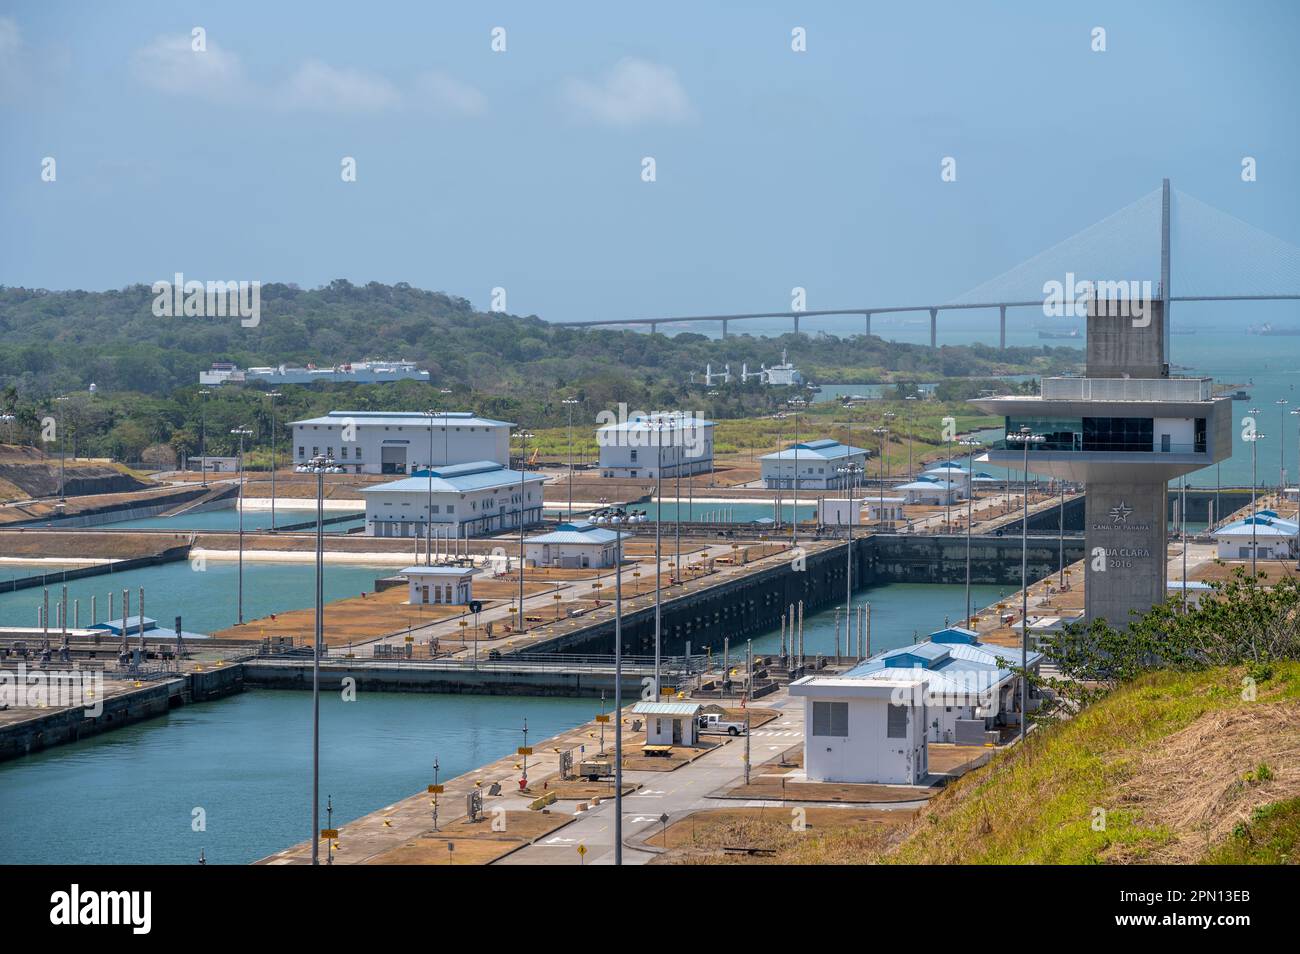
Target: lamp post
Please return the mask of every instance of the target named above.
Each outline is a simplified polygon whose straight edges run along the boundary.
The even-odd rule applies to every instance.
[[[914,404],[918,399],[915,394],[910,394],[905,399],[908,412],[907,420],[908,436],[908,466],[907,477],[910,481],[914,473],[913,458],[913,436]],[[949,455],[951,458],[951,449]]]
[[[1287,471],[1285,457],[1285,423],[1286,407],[1289,403],[1286,398],[1280,398],[1274,403],[1279,407],[1281,416],[1280,441],[1280,470],[1279,503],[1285,494]]]
[[[580,403],[576,398],[566,398],[560,402],[568,408],[568,498],[567,519],[571,521],[573,517],[573,477],[574,473],[573,456],[573,407]]]
[[[277,497],[276,488],[277,452],[276,444],[277,430],[277,418],[275,406],[275,401],[283,395],[277,390],[271,390],[267,395],[270,401],[271,427],[271,482],[272,486],[271,505],[271,530],[276,531],[276,501]]]
[[[1028,633],[1027,611],[1028,593],[1027,568],[1028,475],[1028,459],[1030,444],[1042,444],[1046,439],[1043,435],[1033,434],[1029,427],[1022,427],[1017,434],[1007,434],[1007,441],[1022,443],[1024,450],[1022,532],[1022,584],[1021,695],[1020,732],[1021,742],[1025,738],[1027,730],[1028,699],[1027,659]]]
[[[962,439],[959,444],[967,448],[967,493],[968,509],[966,525],[966,545],[965,590],[966,612],[965,620],[967,627],[971,629],[971,617],[973,612],[971,587],[972,573],[971,529],[973,520],[973,455],[976,447],[982,446],[980,442],[972,439]]]
[[[314,632],[312,686],[313,710],[312,749],[312,804],[311,865],[319,865],[318,851],[320,834],[319,821],[319,669],[323,635],[323,489],[325,474],[343,472],[330,455],[318,455],[294,469],[299,474],[315,474],[316,480],[315,616]]]
[[[880,469],[879,492],[880,505],[878,515],[878,520],[882,531],[884,524],[884,511],[883,506],[885,475],[885,460],[887,456],[887,446],[889,431],[887,426],[873,428],[872,433],[881,439],[881,464]]]
[[[201,419],[200,447],[201,467],[201,488],[207,488],[206,471],[206,397],[211,394],[211,389],[201,388],[198,392],[200,397]]]
[[[807,403],[803,398],[791,398],[787,403],[793,408],[794,418],[793,430],[794,438],[793,452],[792,504],[791,539],[792,545],[797,545],[798,513],[797,514],[799,477],[798,473],[799,455],[799,410]]]
[[[61,504],[66,501],[65,490],[65,468],[66,440],[65,415],[64,406],[68,400],[68,395],[62,395],[55,398],[59,414],[58,425],[60,449],[60,468],[59,499]]]
[[[1251,565],[1252,585],[1256,581],[1257,557],[1256,505],[1257,485],[1257,444],[1259,440],[1265,439],[1266,435],[1260,432],[1256,432],[1244,438],[1251,443],[1252,457],[1252,488],[1250,521],[1251,521]],[[1259,409],[1251,408],[1251,414],[1257,414]]]
[[[429,409],[425,411],[429,418],[429,442],[427,476],[426,522],[426,566],[432,566],[432,508],[433,490],[432,486],[433,474],[433,419],[437,412],[433,409]]]
[[[851,615],[853,584],[853,520],[855,513],[855,505],[853,493],[855,476],[863,471],[863,467],[854,462],[837,467],[837,472],[841,475],[847,489],[848,509],[846,552],[846,592],[845,615],[846,627],[848,627]],[[849,638],[846,630],[846,649],[849,645]]]
[[[519,555],[518,624],[522,633],[525,629],[524,604],[525,596],[524,592],[525,526],[526,519],[525,504],[525,481],[527,460],[526,445],[527,440],[534,436],[529,432],[521,429],[519,435],[521,442],[519,499]]]
[[[249,427],[233,428],[230,433],[237,436],[239,440],[238,461],[239,470],[238,511],[238,601],[237,612],[239,625],[243,625],[243,559],[244,537],[243,506],[245,479],[244,448],[244,438],[254,433]]]
[[[654,662],[654,699],[657,703],[660,698],[661,636],[661,571],[662,565],[661,542],[662,510],[662,442],[665,420],[661,417],[655,421],[656,447],[657,456],[656,469],[655,566]]]

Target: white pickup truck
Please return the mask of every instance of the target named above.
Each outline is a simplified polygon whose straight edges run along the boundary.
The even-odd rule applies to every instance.
[[[697,722],[698,729],[702,733],[713,733],[720,734],[724,733],[734,737],[745,733],[746,727],[744,721],[733,721],[725,719],[717,713],[706,713],[699,716]]]

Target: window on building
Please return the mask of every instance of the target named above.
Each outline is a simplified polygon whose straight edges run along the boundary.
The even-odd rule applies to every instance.
[[[305,457],[305,447],[300,445],[298,448],[298,457],[301,458]]]
[[[312,451],[312,456],[314,457],[319,455],[319,446],[313,446]]]
[[[448,504],[445,511],[449,514],[454,514],[454,505]]]
[[[638,454],[637,450],[633,449],[630,453],[630,460],[633,462],[637,462],[638,458]]]
[[[813,735],[828,737],[848,737],[848,707],[847,702],[813,701]]]
[[[887,711],[887,738],[906,738],[908,722],[908,708],[905,706],[890,704]]]

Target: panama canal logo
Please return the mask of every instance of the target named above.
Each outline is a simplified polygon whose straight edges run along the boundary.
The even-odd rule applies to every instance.
[[[1129,515],[1133,513],[1133,509],[1127,506],[1126,502],[1122,501],[1118,505],[1110,509],[1109,514],[1111,521],[1116,524],[1127,524]]]

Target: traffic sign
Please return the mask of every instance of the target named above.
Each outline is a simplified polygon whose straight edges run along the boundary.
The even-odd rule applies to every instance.
[[[338,829],[322,829],[320,837],[324,839],[332,839],[337,840],[339,836]]]
[[[517,748],[517,754],[522,756],[533,755],[533,748],[529,746],[525,746]]]
[[[443,794],[445,790],[444,784],[430,784],[428,787],[428,793],[433,794]]]

